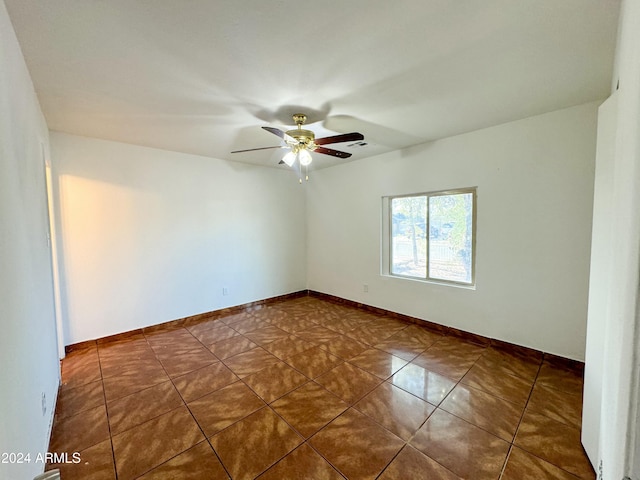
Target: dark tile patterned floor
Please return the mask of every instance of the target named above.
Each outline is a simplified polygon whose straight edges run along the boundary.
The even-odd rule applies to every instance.
[[[303,297],[240,313],[149,328],[142,333],[73,352],[62,362],[63,380],[59,395],[50,451],[81,453],[81,463],[47,466],[61,469],[63,480],[194,479],[433,479],[486,479],[523,480],[596,478],[580,444],[582,378],[578,372],[539,354],[481,346],[394,319],[310,297]]]

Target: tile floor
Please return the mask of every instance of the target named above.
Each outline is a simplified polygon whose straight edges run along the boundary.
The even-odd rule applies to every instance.
[[[489,479],[520,480],[596,478],[580,444],[582,378],[577,372],[534,353],[514,352],[473,344],[411,324],[311,297],[302,297],[232,315],[146,329],[143,334],[73,352],[63,362],[63,383],[59,395],[50,451],[81,453],[82,463],[47,466],[61,468],[62,480],[143,479],[381,479]]]

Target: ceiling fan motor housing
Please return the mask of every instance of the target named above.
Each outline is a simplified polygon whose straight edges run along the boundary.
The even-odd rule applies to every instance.
[[[302,126],[305,122],[307,117],[303,114],[294,114],[293,119],[297,126],[297,129],[293,129],[286,132],[286,134],[292,137],[298,141],[298,149],[305,149],[312,150],[315,148],[314,139],[315,141],[315,136],[314,132],[302,128]]]
[[[311,131],[303,129],[294,129],[286,132],[286,134],[292,137],[298,141],[299,146],[304,148],[311,149],[311,147],[315,146],[314,142],[315,138],[315,134]]]

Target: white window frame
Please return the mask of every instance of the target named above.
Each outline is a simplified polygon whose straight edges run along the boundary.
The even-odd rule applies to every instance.
[[[476,282],[476,247],[477,225],[477,186],[445,190],[386,196],[382,197],[382,213],[381,274],[390,277],[432,283],[457,286],[471,288],[475,288]],[[471,247],[472,251],[471,262],[471,282],[465,282],[429,277],[429,238],[430,226],[428,197],[462,194],[473,194],[472,221],[472,232]],[[408,197],[427,197],[426,218],[426,264],[424,277],[409,276],[392,273],[392,232],[391,203],[393,199]]]

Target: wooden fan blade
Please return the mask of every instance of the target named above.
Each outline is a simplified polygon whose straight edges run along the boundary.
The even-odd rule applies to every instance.
[[[240,150],[229,152],[232,153],[240,153],[253,151],[271,149],[287,148],[289,147],[281,146],[273,146],[269,147],[263,147],[250,149]]]
[[[316,139],[314,142],[317,145],[323,145],[328,144],[363,140],[364,136],[360,133],[356,132],[351,132],[353,133],[349,133]]]
[[[290,136],[286,133],[278,128],[270,127],[263,126],[262,128],[267,131],[278,136],[284,140],[288,143],[293,144],[298,144],[299,142],[294,138]]]
[[[341,158],[348,158],[353,155],[350,153],[340,151],[323,147],[318,147],[313,151],[315,152],[333,156]]]

